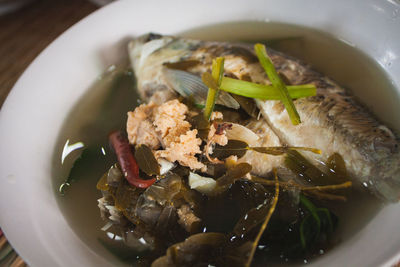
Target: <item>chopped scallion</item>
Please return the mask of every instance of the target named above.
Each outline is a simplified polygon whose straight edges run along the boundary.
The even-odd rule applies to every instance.
[[[246,81],[235,79],[227,77],[223,77],[220,85],[220,89],[229,93],[243,96],[253,98],[264,100],[279,100],[281,99],[279,91],[271,85],[266,85],[258,84]],[[305,97],[314,96],[316,95],[316,87],[311,84],[306,84],[304,85],[299,85],[287,86],[287,89],[291,98],[294,99]]]
[[[261,226],[259,231],[253,243],[252,242],[252,247],[247,261],[245,265],[246,267],[250,267],[252,261],[257,247],[260,240],[275,210],[278,201],[279,193],[279,183],[277,171],[274,167],[273,171],[275,180],[275,192],[270,208],[266,217],[262,225]]]
[[[255,46],[255,52],[261,64],[268,76],[272,84],[278,91],[280,95],[281,99],[280,99],[284,105],[292,122],[293,125],[297,125],[301,122],[300,117],[296,109],[287,89],[286,86],[279,76],[272,62],[267,53],[264,45],[258,43]]]
[[[223,57],[219,57],[215,59],[214,59],[212,63],[212,74],[210,75],[213,79],[215,83],[215,84],[212,83],[208,76],[209,73],[204,73],[202,77],[203,82],[209,87],[204,113],[205,118],[208,120],[210,119],[212,111],[213,111],[218,94],[220,84],[221,84],[222,79],[224,71],[224,59]]]

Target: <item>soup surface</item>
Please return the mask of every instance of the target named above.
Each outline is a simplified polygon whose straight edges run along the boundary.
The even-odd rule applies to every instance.
[[[127,64],[116,67],[111,67],[93,85],[70,113],[58,140],[59,145],[54,154],[53,184],[60,208],[68,222],[79,238],[100,256],[109,259],[111,264],[120,265],[129,264],[135,257],[124,246],[122,241],[113,240],[113,235],[101,230],[105,223],[100,217],[97,200],[102,195],[96,188],[96,183],[102,175],[115,161],[115,157],[109,148],[107,137],[109,132],[116,129],[125,129],[127,111],[133,110],[140,102],[135,91],[134,78]],[[316,70],[330,77],[352,92],[382,120],[393,128],[400,125],[400,118],[386,115],[399,113],[399,96],[379,66],[351,44],[329,35],[309,29],[287,24],[252,22],[242,22],[208,26],[190,30],[179,35],[205,40],[228,41],[263,42],[268,46],[298,58],[310,64]],[[372,197],[363,193],[352,192],[347,202],[335,205],[332,210],[340,219],[335,240],[338,246],[362,229],[382,205]],[[74,149],[82,146],[95,156],[95,160],[82,163],[83,168],[75,168],[74,180],[71,185],[62,187],[64,194],[60,194],[60,185],[64,183],[74,162],[84,148]],[[283,263],[287,260],[278,258],[276,263]],[[330,252],[320,251],[321,255]],[[61,160],[63,153],[65,157]]]

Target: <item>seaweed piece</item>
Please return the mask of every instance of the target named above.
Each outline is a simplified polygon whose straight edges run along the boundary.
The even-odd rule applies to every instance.
[[[215,158],[221,159],[221,160],[225,159],[230,156],[234,155],[238,157],[239,158],[243,157],[247,151],[248,144],[245,142],[237,140],[228,140],[228,144],[224,146],[216,145],[213,152],[212,156]]]
[[[299,184],[294,182],[295,181],[284,182],[280,181],[280,187],[282,187],[286,189],[291,188],[297,188],[303,192],[308,191],[327,191],[343,189],[348,188],[352,186],[352,182],[350,181],[345,182],[340,184],[331,185],[317,186],[303,186]],[[252,181],[268,186],[272,186],[274,185],[274,181],[267,179],[262,177],[252,176]]]
[[[97,183],[96,186],[97,189],[103,191],[108,191],[109,189],[108,180],[107,182],[108,178],[108,172],[104,174]]]
[[[216,264],[218,259],[221,255],[228,241],[227,236],[222,233],[213,233],[202,233],[193,235],[186,239],[184,242],[178,243],[169,247],[165,256],[159,258],[152,263],[152,267],[165,266],[199,266],[212,264]]]
[[[330,173],[326,173],[322,171],[318,168],[312,164],[303,156],[297,151],[293,150],[288,150],[286,154],[287,155],[285,159],[285,165],[299,177],[309,183],[316,185],[332,185],[337,184],[343,181],[343,176],[338,176],[331,172]]]
[[[148,175],[150,176],[155,175],[159,175],[160,173],[160,167],[156,159],[155,158],[153,153],[151,149],[147,146],[142,144],[137,146],[135,152],[135,157],[140,169]]]
[[[326,164],[329,170],[337,179],[339,181],[343,182],[348,181],[348,178],[347,171],[343,157],[338,153],[335,153],[328,157]]]
[[[203,202],[198,202],[202,205],[196,210],[196,214],[202,219],[207,231],[216,232],[223,232],[227,233],[232,232],[237,223],[249,210],[258,206],[263,203],[267,199],[271,199],[273,195],[271,194],[270,190],[265,189],[262,185],[254,183],[246,179],[239,179],[231,185],[227,187],[225,191],[204,198]]]
[[[232,97],[239,103],[241,108],[250,116],[253,118],[257,118],[258,114],[259,114],[259,110],[253,98],[246,97],[234,94],[232,94]]]
[[[266,200],[265,203],[262,204],[257,207],[251,209],[241,218],[239,220],[236,224],[232,232],[232,233],[236,240],[236,238],[244,239],[247,237],[248,233],[250,233],[265,220],[269,210],[269,206]]]
[[[191,124],[193,129],[197,129],[198,133],[198,136],[203,140],[207,140],[208,135],[210,128],[210,123],[207,119],[206,120],[202,114],[200,114],[191,118],[190,121]]]
[[[175,196],[181,191],[182,187],[182,178],[178,175],[174,173],[170,172],[164,178],[160,180],[144,191],[143,196],[151,201],[155,201],[159,204],[164,206],[165,205],[171,203]]]
[[[240,163],[228,168],[228,169],[225,175],[221,177],[216,180],[218,188],[219,187],[221,187],[228,186],[233,183],[238,179],[242,178],[251,171],[252,167],[250,164],[246,163]]]
[[[301,150],[306,151],[312,152],[317,154],[321,154],[321,150],[315,148],[301,147],[291,147],[287,146],[271,147],[249,147],[246,142],[239,140],[229,139],[227,145],[223,146],[217,145],[216,146],[212,155],[216,158],[221,159],[225,159],[230,156],[234,155],[239,158],[243,157],[248,150],[256,151],[257,152],[272,155],[282,155],[291,151]],[[288,155],[292,157],[296,156],[298,154],[289,153]],[[305,165],[305,159],[301,159],[303,160],[302,164]],[[311,165],[310,163],[306,166]]]

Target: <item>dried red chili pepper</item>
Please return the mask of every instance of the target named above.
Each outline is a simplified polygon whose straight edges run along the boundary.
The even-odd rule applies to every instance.
[[[135,158],[132,152],[128,141],[126,137],[119,131],[115,131],[109,134],[109,139],[112,146],[117,156],[118,161],[124,175],[128,182],[132,185],[141,188],[146,188],[152,185],[156,180],[155,178],[147,180],[141,179],[139,176],[139,168]]]

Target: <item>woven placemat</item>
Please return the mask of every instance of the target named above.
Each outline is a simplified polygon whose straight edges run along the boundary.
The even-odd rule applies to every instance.
[[[0,97],[0,108],[8,94],[19,77],[27,67],[42,50],[64,31],[99,7],[90,2],[85,0],[36,0],[19,10],[6,15],[0,16]],[[0,228],[0,266],[5,266],[20,267],[27,266],[21,257],[15,252],[3,233]]]
[[[22,258],[18,256],[18,254],[14,251],[12,247],[8,242],[0,228],[0,266],[21,267],[27,266],[27,265],[23,260]]]

